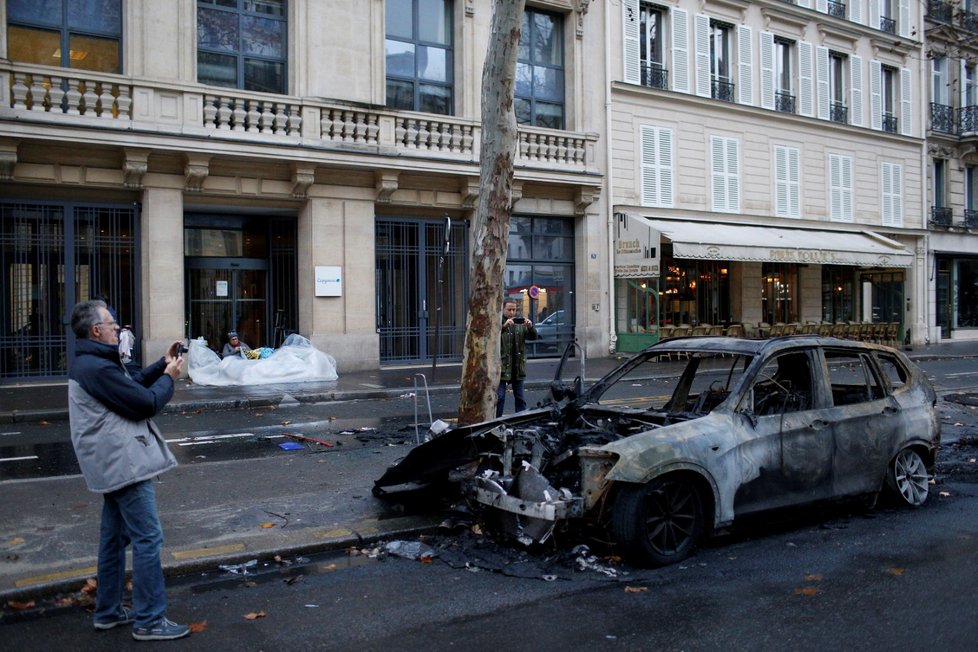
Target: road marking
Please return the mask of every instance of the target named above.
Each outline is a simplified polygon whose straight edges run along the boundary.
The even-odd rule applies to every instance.
[[[38,459],[38,456],[21,456],[23,457],[4,458],[0,458],[0,462],[4,462],[21,461],[27,460]]]
[[[20,579],[15,581],[15,586],[19,588],[77,577],[80,578],[91,576],[97,573],[97,567],[93,566],[70,570],[38,576]]]
[[[0,436],[5,436],[18,435],[22,433],[19,431],[11,431],[13,432],[8,432],[0,433]]]
[[[957,372],[959,373],[942,374],[946,377],[954,377],[969,376],[973,376],[978,375],[978,372]]]
[[[241,551],[245,549],[245,544],[230,544],[228,545],[172,552],[171,555],[175,560],[182,560],[221,555]]]
[[[181,443],[181,445],[187,445],[180,442],[205,443],[216,443],[216,440],[220,440],[247,437],[256,437],[255,433],[236,433],[234,434],[213,435],[199,436],[192,436],[166,440],[167,443]]]

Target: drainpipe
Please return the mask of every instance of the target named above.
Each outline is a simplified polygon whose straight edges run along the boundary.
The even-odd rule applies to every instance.
[[[610,141],[610,136],[612,132],[611,67],[611,23],[610,16],[612,3],[607,3],[602,6],[604,11],[605,45],[605,154],[606,158],[605,189],[604,193],[606,209],[608,248],[608,277],[609,287],[608,291],[609,303],[608,307],[609,331],[609,355],[616,352],[617,337],[615,323],[616,305],[615,300],[614,257],[614,220],[612,190],[612,149]]]

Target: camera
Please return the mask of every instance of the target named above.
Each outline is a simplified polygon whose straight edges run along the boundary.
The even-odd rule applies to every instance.
[[[184,354],[188,352],[189,350],[183,343],[179,343],[176,347],[175,352],[176,357],[180,357]]]
[[[521,324],[525,323],[526,319],[523,317],[516,317],[512,319],[515,324]]]

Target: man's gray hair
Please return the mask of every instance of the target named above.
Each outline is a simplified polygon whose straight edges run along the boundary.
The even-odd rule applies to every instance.
[[[71,328],[78,339],[88,339],[90,332],[92,326],[101,322],[102,318],[99,312],[99,308],[106,308],[107,304],[103,300],[94,299],[88,301],[77,303],[72,310],[71,323]]]

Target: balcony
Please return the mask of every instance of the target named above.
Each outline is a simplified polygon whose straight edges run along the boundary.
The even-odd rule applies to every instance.
[[[926,14],[926,18],[932,21],[951,24],[954,13],[954,7],[951,3],[944,0],[928,0]]]
[[[880,30],[887,33],[892,34],[896,34],[896,20],[892,18],[881,16],[880,19]]]
[[[77,70],[0,62],[0,84],[6,101],[0,104],[0,115],[8,124],[35,125],[93,128],[106,132],[118,132],[118,143],[131,145],[131,133],[150,133],[158,136],[288,147],[275,155],[293,156],[295,147],[306,147],[317,152],[328,150],[334,155],[369,155],[444,161],[477,166],[481,139],[480,121],[465,118],[396,111],[371,106],[178,83],[166,83]],[[584,173],[597,173],[595,149],[598,135],[520,125],[516,166],[552,171]]]
[[[791,113],[795,113],[795,96],[782,91],[777,91],[775,94],[775,110],[779,112]]]
[[[847,124],[848,120],[848,110],[845,104],[837,102],[830,102],[830,119],[831,121],[843,124]]]
[[[734,83],[727,78],[719,77],[713,77],[711,87],[711,94],[712,98],[730,102],[734,102]]]
[[[931,130],[937,132],[948,134],[956,134],[954,116],[954,108],[950,106],[936,103],[931,103]]]
[[[846,6],[845,2],[833,0],[828,0],[827,5],[827,13],[832,16],[841,19],[846,19]]]
[[[897,117],[889,113],[884,113],[882,116],[881,127],[883,131],[890,133],[897,133],[898,120]]]
[[[952,209],[945,207],[931,207],[931,213],[929,223],[932,227],[949,228],[952,224]]]
[[[959,20],[961,28],[972,32],[978,32],[978,14],[968,11],[962,11],[959,16]]]
[[[967,106],[958,109],[958,134],[962,136],[967,135],[974,135],[978,130],[978,106]]]
[[[966,209],[964,211],[964,217],[963,226],[968,229],[978,229],[978,210]]]
[[[668,89],[668,70],[659,64],[650,64],[642,63],[642,85],[652,88],[663,89]]]

